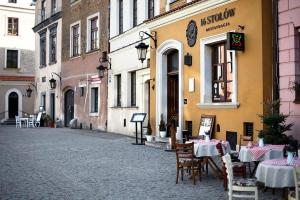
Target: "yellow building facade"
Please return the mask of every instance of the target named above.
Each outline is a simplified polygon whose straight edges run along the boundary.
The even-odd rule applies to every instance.
[[[258,131],[264,127],[257,115],[265,112],[264,102],[272,99],[272,6],[271,0],[209,0],[205,1],[193,1],[185,3],[187,1],[176,1],[168,5],[162,1],[160,11],[168,10],[146,22],[151,31],[157,33],[157,49],[152,42],[150,52],[151,89],[150,94],[150,121],[152,128],[158,136],[160,115],[164,114],[164,120],[168,121],[171,116],[178,116],[178,131],[190,128],[193,136],[198,135],[201,115],[215,115],[215,123],[213,137],[224,140],[233,133],[233,140],[239,141],[239,136],[244,134],[253,135],[256,141]],[[238,32],[244,34],[244,51],[228,50],[227,46],[228,32]],[[181,138],[180,133],[176,138]]]

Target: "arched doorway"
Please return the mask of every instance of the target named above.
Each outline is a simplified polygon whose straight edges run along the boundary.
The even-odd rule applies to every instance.
[[[164,120],[168,121],[171,117],[176,116],[178,120],[179,131],[176,136],[178,140],[182,138],[181,130],[183,129],[183,46],[181,42],[176,40],[167,40],[160,45],[157,49],[156,54],[156,117],[156,121],[157,127],[156,134],[158,135],[159,131],[158,129],[158,125],[160,121],[160,115],[163,114],[164,116]]]
[[[9,118],[15,118],[15,116],[18,116],[18,112],[19,108],[18,106],[19,102],[19,98],[17,93],[16,92],[12,92],[9,94],[8,101],[8,112]]]
[[[65,118],[64,116],[65,126],[69,126],[69,122],[74,118],[74,91],[70,89],[65,92],[64,103],[64,112]]]

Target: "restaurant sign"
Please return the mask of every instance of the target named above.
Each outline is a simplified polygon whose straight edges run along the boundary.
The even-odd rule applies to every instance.
[[[201,26],[203,26],[215,23],[216,22],[222,21],[234,16],[235,14],[235,8],[229,9],[226,8],[224,11],[224,12],[217,13],[206,17],[201,19]]]
[[[227,50],[231,50],[244,51],[245,47],[245,38],[244,33],[232,32],[228,32],[227,35]]]

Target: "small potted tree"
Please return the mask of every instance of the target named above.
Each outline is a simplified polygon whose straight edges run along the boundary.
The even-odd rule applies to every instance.
[[[150,120],[148,120],[147,130],[146,134],[146,138],[148,142],[151,142],[153,138],[152,134],[152,130],[150,122]]]
[[[160,136],[161,137],[163,138],[166,137],[167,133],[166,132],[166,124],[163,118],[163,114],[161,114],[161,118],[159,126]]]

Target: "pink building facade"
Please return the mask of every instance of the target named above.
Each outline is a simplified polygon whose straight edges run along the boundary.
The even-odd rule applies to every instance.
[[[278,20],[279,54],[279,62],[280,90],[280,94],[281,106],[280,111],[285,114],[289,114],[290,116],[288,119],[289,122],[294,122],[295,124],[292,129],[291,134],[300,141],[300,92],[295,90],[291,89],[295,81],[300,83],[300,0],[278,0],[278,10],[279,16]]]

